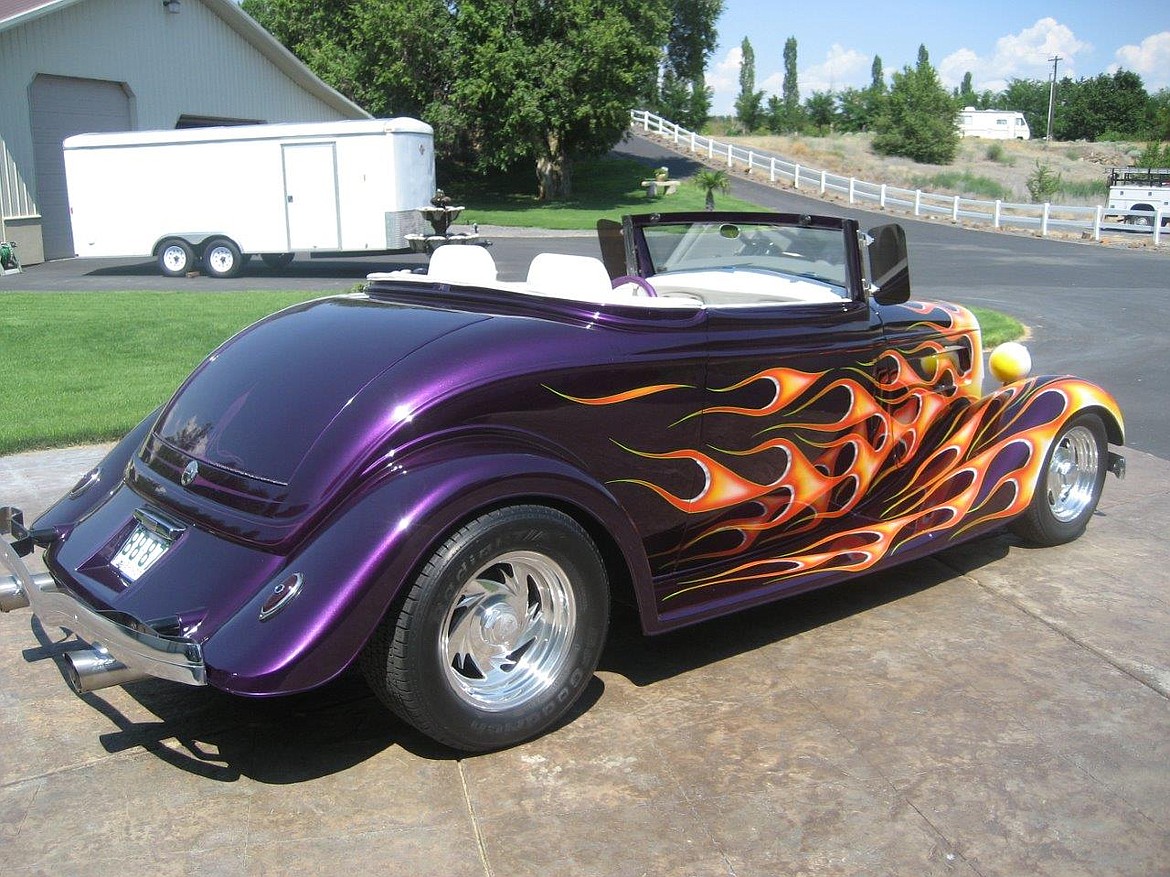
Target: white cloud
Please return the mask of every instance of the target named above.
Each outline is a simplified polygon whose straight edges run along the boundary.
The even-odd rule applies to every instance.
[[[1153,91],[1170,86],[1170,30],[1148,36],[1138,45],[1124,45],[1115,52],[1118,63],[1109,67],[1109,72],[1115,72],[1119,69],[1129,70],[1140,75],[1148,91]]]
[[[946,56],[938,65],[939,76],[945,86],[952,87],[960,84],[966,72],[971,72],[975,90],[1002,90],[1010,79],[1047,79],[1052,69],[1050,58],[1058,55],[1061,59],[1057,75],[1075,77],[1076,55],[1092,50],[1092,45],[1077,38],[1071,29],[1049,16],[1018,33],[999,37],[991,55],[981,55],[969,48],[964,47]]]
[[[866,55],[855,49],[846,49],[838,44],[833,44],[828,51],[824,62],[799,70],[798,81],[802,100],[810,96],[815,92],[838,91],[846,87],[864,87],[869,85],[872,65],[872,56]]]
[[[713,111],[718,114],[727,114],[731,112],[735,97],[739,92],[739,77],[743,55],[741,46],[735,46],[719,61],[706,71],[706,84],[714,90]]]

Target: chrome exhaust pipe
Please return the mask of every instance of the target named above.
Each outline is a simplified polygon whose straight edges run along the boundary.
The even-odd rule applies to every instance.
[[[69,684],[78,694],[121,685],[147,678],[147,674],[127,667],[115,658],[105,649],[96,643],[91,649],[66,652],[64,656],[66,676]]]
[[[30,606],[30,601],[19,578],[14,575],[0,576],[0,612],[10,612]],[[43,589],[53,584],[53,578],[47,573],[37,573],[32,576],[32,585],[39,589]]]
[[[0,611],[7,613],[16,610],[29,606],[29,600],[19,579],[13,575],[0,576]]]

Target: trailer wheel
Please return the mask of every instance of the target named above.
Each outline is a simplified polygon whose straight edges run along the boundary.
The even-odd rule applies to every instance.
[[[163,242],[158,251],[158,265],[162,274],[171,277],[180,277],[184,276],[193,269],[195,259],[193,249],[187,242],[181,239],[170,239]]]
[[[226,238],[214,238],[206,244],[203,254],[203,264],[207,274],[214,277],[223,279],[235,277],[243,267],[244,263],[240,250],[232,241]]]
[[[274,269],[280,269],[288,266],[294,260],[294,253],[262,253],[261,258],[267,267]]]

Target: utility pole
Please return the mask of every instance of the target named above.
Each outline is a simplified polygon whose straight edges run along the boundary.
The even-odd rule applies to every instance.
[[[1046,145],[1050,143],[1052,138],[1052,131],[1054,116],[1054,103],[1057,75],[1057,66],[1060,60],[1064,60],[1059,56],[1053,56],[1047,60],[1052,63],[1053,67],[1050,83],[1050,91],[1047,120],[1046,136],[1045,137]]]

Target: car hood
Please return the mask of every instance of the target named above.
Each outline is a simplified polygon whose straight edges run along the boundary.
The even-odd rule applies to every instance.
[[[354,402],[366,386],[404,357],[439,338],[486,318],[481,314],[403,306],[354,296],[318,300],[285,310],[243,331],[210,355],[186,381],[162,411],[155,428],[155,436],[190,458],[228,472],[287,487],[310,451],[346,407]]]

